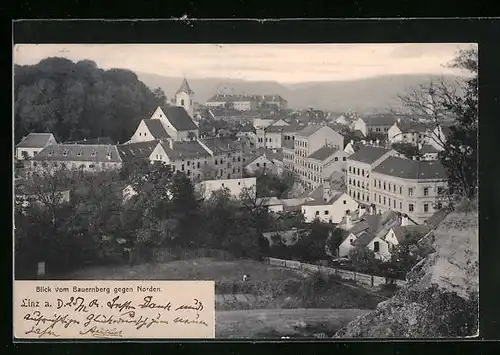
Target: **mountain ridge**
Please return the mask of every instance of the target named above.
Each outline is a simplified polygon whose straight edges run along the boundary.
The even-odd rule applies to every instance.
[[[306,82],[302,83],[285,84],[274,81],[249,81],[241,79],[213,78],[192,79],[186,78],[195,93],[195,101],[203,103],[218,92],[233,92],[237,94],[269,94],[280,95],[288,101],[289,108],[305,109],[311,107],[318,109],[340,112],[351,110],[366,113],[385,111],[390,108],[400,108],[400,103],[396,96],[432,80],[437,80],[441,78],[448,80],[456,80],[462,77],[453,75],[412,74],[404,74],[400,75],[383,75],[362,79],[347,81]],[[170,77],[154,74],[136,72],[139,79],[152,89],[159,87],[162,88],[168,99],[172,97],[180,86],[183,79],[182,77]]]

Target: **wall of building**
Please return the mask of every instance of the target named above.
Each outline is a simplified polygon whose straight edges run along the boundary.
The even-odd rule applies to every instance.
[[[249,191],[252,195],[251,198],[256,198],[256,178],[239,178],[237,179],[206,180],[202,182],[197,185],[197,191],[205,198],[209,198],[212,193],[219,190],[223,188],[228,188],[232,196],[236,198],[239,198],[244,189],[249,189]]]
[[[372,250],[374,253],[376,258],[383,261],[387,261],[390,260],[391,256],[390,248],[387,242],[382,239],[378,237],[376,237],[365,247],[368,249]],[[375,243],[378,243],[378,251],[375,251]]]
[[[130,140],[131,143],[156,140],[155,139],[155,138],[150,132],[146,125],[142,120],[135,132],[132,136]]]
[[[176,94],[175,97],[176,102],[176,106],[184,107],[186,111],[189,115],[191,117],[193,117],[194,112],[193,105],[193,97],[187,93],[183,91]]]
[[[49,170],[56,170],[64,166],[66,168],[70,170],[81,169],[86,172],[93,172],[108,171],[119,170],[122,166],[122,162],[107,162],[85,161],[44,161],[46,162],[38,161],[31,161],[30,165],[33,170],[43,169],[44,162]]]
[[[318,205],[314,206],[308,205],[303,205],[301,208],[303,214],[306,222],[310,223],[316,218],[323,222],[328,223],[340,223],[343,217],[345,216],[346,210],[353,210],[358,207],[358,203],[346,194],[344,194],[337,200],[333,202],[335,203],[328,205]]]

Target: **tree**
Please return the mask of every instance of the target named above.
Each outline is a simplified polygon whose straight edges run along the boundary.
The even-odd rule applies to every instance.
[[[293,248],[301,259],[307,261],[318,261],[326,258],[326,242],[329,235],[330,228],[331,228],[329,224],[323,223],[318,220],[314,220],[308,227],[306,231],[303,232],[301,237],[296,244],[294,244]]]
[[[410,143],[392,143],[392,148],[399,153],[402,154],[409,159],[413,159],[415,157],[420,158],[422,155],[418,147]]]
[[[409,110],[411,118],[418,117],[426,119],[434,127],[439,127],[445,121],[450,118],[454,120],[454,124],[450,128],[450,134],[446,139],[434,134],[430,137],[444,150],[438,154],[440,159],[448,174],[448,191],[451,204],[463,198],[470,200],[476,197],[477,191],[477,147],[478,97],[477,78],[478,56],[477,47],[460,51],[449,66],[462,69],[470,74],[468,78],[461,80],[447,81],[443,79],[422,85],[413,91],[398,97]]]
[[[155,96],[160,106],[161,105],[166,105],[168,102],[167,98],[162,88],[159,87],[155,89],[152,92]]]
[[[356,248],[349,251],[349,258],[352,262],[352,265],[356,268],[360,270],[373,271],[379,266],[380,262],[376,259],[373,251],[368,248],[365,247],[361,248]]]
[[[343,240],[345,233],[341,228],[335,228],[331,233],[328,238],[327,241],[327,249],[329,253],[330,254],[335,257],[338,255],[338,249]]]

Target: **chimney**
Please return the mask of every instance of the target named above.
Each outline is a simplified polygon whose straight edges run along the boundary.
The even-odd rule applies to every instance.
[[[351,215],[349,210],[346,211],[346,216],[345,229],[349,230],[353,226],[352,223]]]
[[[401,225],[402,227],[410,225],[409,224],[409,220],[407,215],[405,214],[404,214],[401,219]]]

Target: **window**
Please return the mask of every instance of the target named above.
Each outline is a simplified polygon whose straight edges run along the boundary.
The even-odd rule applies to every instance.
[[[185,168],[184,164],[182,164],[181,169],[183,172],[185,169]]]
[[[237,160],[239,163],[241,161],[241,157],[238,157]]]
[[[376,128],[376,131],[379,132],[382,130],[380,128]]]
[[[176,169],[175,165],[172,165],[172,170],[174,173]]]
[[[346,157],[343,157],[342,160],[345,161],[346,161]]]
[[[338,161],[338,157],[335,157],[334,160],[337,161]]]
[[[442,187],[438,187],[437,189],[437,193],[438,195],[442,195],[444,192],[444,188]]]
[[[343,200],[343,204],[346,204],[346,200]]]
[[[442,204],[443,203],[439,202],[436,204],[436,207],[439,211],[442,207]]]
[[[391,204],[391,201],[389,197],[388,199],[388,204],[389,208]]]
[[[384,195],[383,200],[383,204],[386,205],[386,198]]]
[[[260,163],[256,163],[256,166],[259,167],[260,167]]]
[[[414,210],[414,205],[413,204],[409,204],[409,212],[413,212]]]
[[[215,161],[215,165],[218,165],[218,161],[216,159]]]
[[[95,167],[94,164],[89,164],[89,168],[94,168]]]
[[[33,150],[33,155],[35,155],[39,152],[35,150],[34,152]]]
[[[360,170],[361,169],[357,168],[357,173],[358,177],[360,174]]]
[[[393,203],[393,207],[396,208],[396,200],[394,200]]]
[[[327,210],[325,210],[324,213],[324,215],[329,215],[329,211]]]
[[[388,190],[390,193],[391,189],[391,185],[392,184],[388,183]]]
[[[364,176],[365,174],[364,173],[364,169],[361,170],[361,175]]]
[[[369,202],[369,195],[366,196],[366,201]]]
[[[357,187],[360,187],[360,181],[357,181]]]
[[[315,214],[317,216],[319,216],[319,211],[316,211]]]
[[[424,204],[424,212],[429,212],[429,206],[426,202],[426,204]]]
[[[357,192],[357,197],[358,201],[360,198],[360,194],[361,193]]]
[[[400,202],[400,210],[402,210],[402,202]]]
[[[395,194],[396,190],[396,185],[393,185],[393,191]]]
[[[381,197],[382,196],[378,195],[378,202],[381,203]]]
[[[184,99],[181,99],[181,105],[184,106]]]
[[[377,241],[378,242],[374,242],[374,252],[379,252],[380,248],[379,242]]]
[[[381,186],[381,182],[382,181],[378,180],[378,187],[380,190]]]
[[[198,160],[197,164],[197,168],[200,168],[200,162]]]
[[[189,170],[187,170],[187,175],[190,176],[191,175],[191,171]]]
[[[266,167],[266,163],[264,161],[263,166],[264,167]]]
[[[228,179],[232,178],[231,177],[230,173],[228,173],[227,176]]]
[[[402,194],[402,186],[400,186],[399,191],[400,194]]]
[[[413,196],[413,188],[409,188],[408,190],[408,194],[409,196]]]
[[[430,188],[426,187],[422,190],[424,191],[424,196],[428,196],[429,194],[429,189]]]
[[[187,164],[187,166],[190,166],[190,161],[188,161]]]
[[[351,173],[351,167],[350,165],[348,169],[349,173]]]
[[[386,189],[386,184],[384,181],[383,188],[385,191]]]

